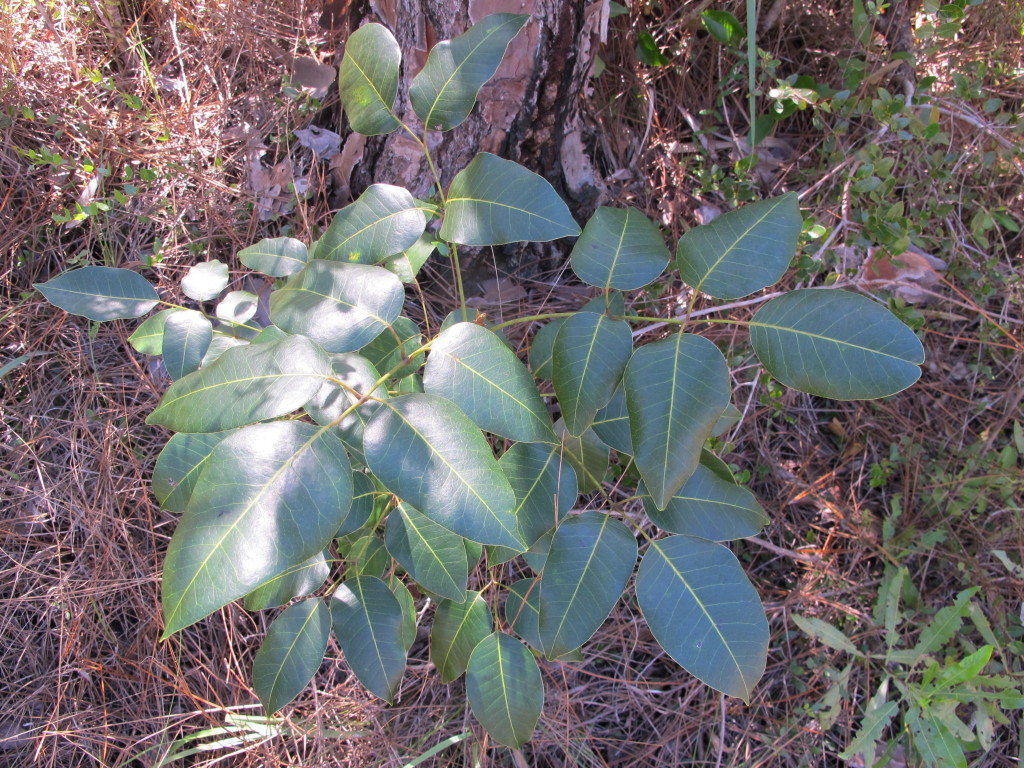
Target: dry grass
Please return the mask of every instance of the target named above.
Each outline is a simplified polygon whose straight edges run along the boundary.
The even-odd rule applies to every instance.
[[[0,457],[0,766],[151,766],[179,738],[223,723],[231,714],[259,714],[247,680],[266,622],[233,606],[160,644],[159,572],[175,519],[154,504],[146,481],[165,435],[143,424],[162,386],[144,361],[128,353],[122,323],[93,328],[46,305],[29,289],[76,259],[140,269],[160,242],[162,260],[147,274],[169,292],[195,259],[233,260],[237,248],[284,230],[303,238],[329,215],[321,193],[278,222],[262,223],[253,215],[254,195],[246,186],[249,146],[235,129],[248,124],[255,137],[280,137],[263,161],[269,165],[288,154],[289,131],[305,120],[297,103],[282,100],[277,48],[330,60],[334,47],[303,3],[112,4],[91,0],[83,4],[11,2],[0,24],[0,60],[7,69],[0,105],[12,108],[0,131],[2,297],[0,363],[37,352],[2,378]],[[752,473],[751,484],[775,520],[760,540],[735,546],[763,597],[773,632],[768,670],[751,704],[722,699],[667,660],[632,607],[622,603],[576,665],[543,664],[548,704],[526,758],[532,765],[657,766],[673,765],[774,766],[830,765],[855,732],[871,679],[858,671],[834,728],[822,730],[812,710],[830,685],[824,670],[846,662],[795,631],[788,618],[794,611],[844,623],[859,641],[870,642],[868,617],[886,562],[910,565],[924,605],[939,607],[967,585],[981,585],[978,601],[996,628],[1005,633],[1023,592],[991,553],[1024,551],[1019,494],[1007,500],[982,483],[1021,412],[1022,339],[1020,237],[1004,230],[984,249],[970,231],[971,212],[953,207],[933,242],[952,266],[935,302],[924,308],[929,362],[917,387],[884,403],[837,404],[790,392],[771,400],[748,365],[736,373],[734,401],[746,413],[729,460]],[[719,85],[736,62],[696,30],[695,3],[681,3],[669,23],[637,11],[613,25],[605,75],[594,81],[593,109],[614,197],[650,211],[677,236],[693,222],[701,205],[724,206],[728,191],[702,182],[715,164],[730,168],[736,150],[680,151],[699,142],[679,105],[730,141],[746,132],[742,89],[720,98]],[[514,764],[506,750],[484,751],[484,736],[467,711],[461,683],[439,685],[422,635],[414,646],[399,705],[384,707],[351,679],[333,642],[323,669],[290,711],[293,734],[190,758],[181,764],[256,766],[399,765],[452,735],[474,733],[424,765]],[[953,179],[988,207],[1021,211],[1020,178],[1011,163],[985,170],[982,156],[1020,138],[984,116],[976,103],[948,93],[950,145],[964,154]],[[817,184],[808,214],[828,224],[847,222],[835,244],[856,245],[856,229],[843,205],[844,173],[821,171],[822,132],[802,118],[785,137],[793,153],[758,184],[764,195],[797,183]],[[833,60],[814,51],[849,52],[849,20],[831,8],[800,10],[761,41],[789,68],[827,81],[837,74]],[[966,28],[964,41],[921,64],[940,73],[965,66],[963,56],[1020,62],[1021,40],[991,21]],[[139,190],[126,202],[67,227],[51,216],[69,211],[100,167],[110,169],[93,198],[110,201],[129,167]],[[629,24],[640,24],[687,53],[688,67],[651,69],[636,63]],[[556,311],[578,307],[580,294],[558,274],[538,277],[522,310]],[[1020,726],[1014,723],[979,765],[1014,765]],[[1019,112],[1024,101],[1021,84],[991,72],[984,84]],[[895,498],[902,504],[898,546],[881,535]],[[872,483],[872,467],[887,466],[893,443],[904,456],[881,484]],[[443,318],[446,298],[428,293],[416,313]],[[25,157],[43,146],[67,159],[59,168]],[[874,127],[864,123],[849,133],[851,151],[872,140]],[[927,549],[913,542],[936,530],[948,535]],[[932,169],[920,157],[910,165],[924,185]],[[669,307],[683,289],[675,285],[658,299]]]

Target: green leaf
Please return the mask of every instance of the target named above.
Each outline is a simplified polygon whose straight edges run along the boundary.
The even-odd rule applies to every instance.
[[[248,268],[273,277],[285,277],[301,272],[309,259],[309,253],[305,244],[298,240],[288,237],[263,239],[263,240],[238,252],[238,259]]]
[[[492,632],[491,614],[486,603],[478,592],[466,592],[461,601],[441,600],[435,613],[430,634],[430,660],[439,671],[442,683],[447,684],[461,676],[466,670],[471,653],[478,643]]]
[[[933,705],[932,709],[923,711],[915,707],[911,707],[904,717],[904,726],[911,735],[915,749],[923,758],[923,765],[947,768],[967,768],[968,762],[956,737],[936,715],[937,706]]]
[[[365,265],[313,260],[305,269],[272,294],[270,302],[270,317],[272,322],[286,332],[308,336],[329,352],[351,352],[365,346],[388,327],[399,315],[405,298],[404,289],[397,277],[383,268]]]
[[[600,488],[607,470],[610,456],[608,447],[599,439],[592,429],[586,430],[580,438],[570,435],[563,420],[559,419],[554,426],[554,431],[561,441],[560,448],[561,455],[575,471],[580,493],[589,493]]]
[[[755,352],[770,374],[787,386],[819,396],[845,400],[878,398],[896,393],[912,385],[920,376],[919,364],[924,360],[923,346],[914,333],[884,307],[865,297],[845,291],[826,289],[801,289],[769,301],[756,313],[750,324],[750,339]]]
[[[336,533],[334,538],[342,538],[362,529],[369,522],[374,510],[378,492],[371,477],[356,470],[353,474],[353,501],[348,514]]]
[[[346,575],[350,577],[367,575],[382,578],[393,562],[383,542],[370,532],[355,541],[349,548],[339,547],[339,553],[348,565]]]
[[[408,394],[386,401],[368,422],[364,431],[364,449],[370,470],[391,491],[435,522],[470,540],[524,550],[528,547],[520,535],[514,513],[515,496],[481,432],[457,406],[442,397],[426,394]]]
[[[711,433],[731,397],[728,368],[724,358],[714,343],[694,334],[676,333],[668,338],[642,347],[633,354],[622,378],[630,417],[631,438],[636,465],[658,509],[664,509],[697,467],[704,442]]]
[[[971,613],[970,600],[979,590],[978,586],[960,591],[953,604],[941,608],[922,631],[914,650],[916,656],[937,652],[960,631],[963,619]]]
[[[141,354],[152,355],[158,355],[162,354],[163,335],[166,322],[169,316],[183,310],[175,309],[166,309],[146,318],[131,335],[128,340],[132,347]]]
[[[701,15],[701,23],[705,28],[718,42],[728,45],[737,44],[746,36],[744,27],[732,13],[722,10],[706,10]]]
[[[722,545],[694,537],[678,535],[651,542],[638,571],[636,585],[638,602],[655,638],[671,657],[693,675],[717,690],[749,702],[753,688],[764,672],[767,657],[768,625],[759,598],[733,554]]]
[[[304,562],[285,571],[246,595],[244,603],[245,609],[249,611],[260,611],[285,605],[295,598],[313,593],[325,583],[330,574],[330,567],[327,562],[327,554],[322,550]]]
[[[623,386],[620,381],[607,405],[600,409],[596,414],[592,429],[601,440],[619,453],[632,456],[633,451],[627,402]]]
[[[631,574],[637,558],[637,546],[632,534],[624,524],[604,513],[586,512],[567,518],[556,529],[542,575],[539,605],[539,634],[545,654],[549,659],[555,659],[579,647],[593,635],[605,620],[620,597]]]
[[[553,383],[563,417],[570,433],[578,437],[592,425],[598,411],[610,401],[621,378],[632,351],[632,336],[628,323],[591,312],[579,312],[564,321],[555,340],[553,355]]]
[[[293,567],[301,564],[326,547],[348,512],[352,495],[351,471],[345,450],[337,438],[310,424],[289,421],[253,425],[229,435],[215,447],[202,472],[168,548],[163,577],[163,602],[166,626],[164,638],[201,619]]]
[[[197,370],[210,345],[213,335],[212,322],[199,312],[191,310],[184,310],[175,313],[166,319],[162,350],[165,365],[172,380],[177,380],[190,373]]]
[[[804,616],[797,614],[791,614],[791,619],[804,633],[831,648],[848,653],[860,658],[864,655],[839,629],[824,621],[815,617]]]
[[[439,525],[408,505],[400,504],[388,517],[385,533],[385,544],[390,555],[408,572],[409,576],[425,589],[447,599],[457,601],[465,597],[468,575],[468,561],[463,538]]]
[[[216,308],[216,317],[228,324],[243,324],[255,316],[258,309],[259,299],[256,295],[248,291],[231,291],[219,302]]]
[[[253,663],[253,686],[266,712],[272,714],[291,702],[312,679],[323,661],[330,631],[330,611],[320,599],[313,598],[296,603],[286,609],[271,625]]]
[[[638,36],[638,43],[636,47],[636,54],[638,59],[643,63],[649,66],[666,66],[671,63],[671,59],[664,54],[651,33],[647,32],[641,32]]]
[[[542,326],[534,336],[531,345],[529,353],[529,364],[534,377],[538,379],[552,380],[553,374],[552,358],[555,339],[563,323],[563,318],[557,318]]]
[[[656,225],[635,208],[600,207],[586,224],[571,253],[572,270],[585,282],[603,289],[616,288],[622,290],[638,289],[651,282],[663,272],[670,259],[670,254]]]
[[[331,374],[330,362],[322,350],[306,338],[296,335],[277,342],[228,349],[212,363],[172,384],[165,393],[159,405],[146,420],[147,424],[163,426],[177,432],[215,432],[285,415],[303,406],[320,388],[325,378]]]
[[[576,473],[568,463],[562,461],[560,447],[546,444],[530,443],[516,443],[499,459],[499,465],[510,483],[516,498],[515,512],[524,540],[531,545],[571,510],[577,498],[577,486]]]
[[[334,381],[325,381],[320,389],[305,406],[306,411],[314,421],[321,425],[331,424],[338,420],[346,410],[372,391],[366,402],[361,404],[336,424],[337,434],[360,463],[366,463],[363,451],[363,432],[367,421],[375,413],[381,402],[390,399],[385,386],[372,389],[380,377],[376,369],[368,360],[354,353],[341,353],[330,356]]]
[[[380,265],[397,275],[404,284],[415,284],[418,273],[435,250],[433,234],[424,233],[410,246],[401,253],[387,258]]]
[[[389,327],[371,342],[360,349],[360,354],[371,362],[378,371],[391,372],[393,378],[405,378],[415,372],[423,365],[425,354],[421,352],[413,354],[423,346],[424,338],[415,322],[404,316],[399,316]]]
[[[643,497],[644,508],[653,523],[664,530],[674,533],[684,534],[714,541],[727,541],[756,535],[770,520],[749,490],[724,479],[705,466],[699,464],[691,476],[673,496],[664,510],[658,510],[650,496]]]
[[[528,15],[502,14],[488,15],[461,35],[449,41],[441,41],[431,49],[424,67],[414,78],[410,87],[409,96],[415,113],[423,122],[427,130],[450,130],[465,120],[473,110],[479,90],[495,73],[509,44],[529,19]]]
[[[317,245],[316,259],[350,263],[375,264],[387,258],[403,252],[414,245],[424,233],[426,218],[420,206],[405,188],[383,184],[374,184],[365,190],[356,201],[339,211]]]
[[[386,581],[392,593],[397,599],[402,610],[403,617],[401,635],[402,646],[407,656],[417,637],[417,617],[414,599],[410,591],[397,575],[392,573]]]
[[[705,448],[701,452],[700,461],[700,465],[707,468],[719,478],[731,484],[736,484],[736,479],[731,467],[715,454]]]
[[[157,460],[152,477],[152,490],[163,509],[179,514],[183,513],[201,472],[214,449],[232,431],[223,431],[212,433],[181,433],[173,435],[163,448]]]
[[[580,235],[580,231],[566,205],[547,180],[516,163],[488,153],[479,153],[453,180],[449,189],[445,215],[439,234],[443,240],[468,245],[498,245],[522,241],[539,242]]]
[[[543,645],[540,638],[539,627],[539,605],[541,586],[539,578],[523,578],[510,585],[504,607],[504,615],[509,628],[522,638],[526,643],[537,651],[543,654]]]
[[[229,277],[227,265],[217,260],[210,260],[190,267],[181,284],[182,290],[188,297],[200,302],[212,300],[218,296],[228,283]]]
[[[401,125],[392,111],[397,94],[400,74],[401,53],[398,43],[388,29],[377,23],[369,23],[361,26],[350,35],[345,46],[345,52],[339,71],[339,90],[343,105],[353,130],[364,135],[377,135],[390,133]]]
[[[473,714],[496,742],[514,749],[520,749],[531,738],[543,708],[544,690],[542,679],[535,659],[523,644],[506,634],[496,632],[483,639],[475,648],[469,660],[466,681],[467,694]]]
[[[334,630],[348,663],[358,680],[373,694],[389,702],[393,701],[406,667],[406,653],[403,641],[403,612],[400,604],[385,582],[373,576],[360,576],[344,581],[335,592],[331,604],[331,610]]]
[[[859,755],[874,759],[876,754],[876,746],[893,717],[899,710],[899,703],[895,701],[887,701],[888,679],[886,677],[868,703],[857,734],[846,750],[838,756],[843,760],[850,760]]]
[[[144,278],[131,270],[92,266],[88,266],[63,273],[45,283],[33,285],[52,304],[72,314],[84,316],[93,321],[136,318],[149,312],[159,301],[156,289]]]
[[[438,336],[434,342],[425,368],[423,381],[426,392],[446,397],[460,407],[479,428],[510,439],[525,442],[552,442],[554,438],[547,410],[528,371],[511,350],[491,331],[472,323],[456,323]]]
[[[802,223],[797,196],[791,193],[780,197],[749,204],[740,209],[723,214],[707,224],[690,230],[680,239],[677,249],[677,265],[684,281],[699,291],[719,299],[733,299],[743,297],[777,282],[786,271],[796,251]]]
[[[733,428],[740,422],[743,416],[742,412],[730,402],[720,416],[713,430],[712,434],[716,436],[720,435]]]

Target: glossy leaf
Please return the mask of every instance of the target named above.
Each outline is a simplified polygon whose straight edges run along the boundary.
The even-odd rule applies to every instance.
[[[735,427],[740,422],[743,417],[743,413],[730,402],[720,416],[713,430],[712,434],[716,436],[721,435]]]
[[[610,402],[632,352],[632,336],[628,323],[610,318],[606,315],[587,312],[580,312],[565,319],[555,341],[553,355],[553,384],[564,419],[570,433],[578,437],[592,424],[598,411]]]
[[[374,576],[360,576],[344,581],[335,592],[330,604],[334,630],[349,665],[359,681],[373,694],[389,702],[393,701],[406,667],[406,653],[403,641],[403,612],[400,604],[385,582]]]
[[[487,153],[479,153],[453,180],[449,189],[445,215],[439,234],[443,240],[468,245],[497,245],[523,241],[539,242],[580,235],[580,230],[565,204],[547,180],[518,164]]]
[[[700,461],[700,465],[708,469],[719,478],[731,484],[736,484],[736,478],[730,466],[719,457],[705,448],[701,452]]]
[[[585,283],[604,289],[634,290],[648,284],[663,272],[670,259],[670,253],[657,226],[638,210],[631,208],[600,207],[586,224],[571,253],[572,269]]]
[[[216,317],[228,324],[243,324],[253,318],[258,310],[259,298],[254,294],[248,291],[231,291],[219,302],[216,308]]]
[[[175,313],[166,319],[162,349],[165,366],[172,380],[177,380],[190,373],[197,370],[210,345],[213,335],[212,322],[199,312],[191,310],[183,310]]]
[[[439,335],[433,343],[425,369],[423,382],[426,392],[442,396],[454,402],[482,429],[513,440],[527,442],[552,442],[554,438],[547,410],[528,371],[511,350],[492,332],[474,323],[456,323]]]
[[[435,252],[434,239],[432,233],[424,233],[410,246],[401,253],[388,257],[380,263],[383,267],[396,274],[403,283],[408,284],[415,283],[418,273],[429,258]]]
[[[733,554],[720,544],[688,536],[673,536],[652,542],[644,555],[636,578],[636,591],[639,605],[656,640],[674,660],[699,679],[719,691],[749,701],[754,686],[764,672],[767,657],[768,625],[760,600]]]
[[[515,513],[524,539],[529,545],[555,526],[557,522],[571,510],[577,498],[577,481],[575,471],[568,462],[562,460],[560,446],[531,443],[516,443],[499,459],[499,465],[508,479],[515,494],[516,506]]]
[[[786,385],[805,392],[834,399],[873,399],[893,394],[907,388],[919,378],[924,355],[923,346],[914,333],[884,307],[865,297],[845,291],[825,289],[801,289],[771,300],[758,311],[750,323],[750,338],[756,354],[770,374]]]
[[[401,634],[401,640],[404,651],[407,655],[417,637],[417,617],[414,599],[410,591],[398,576],[392,573],[386,582],[392,593],[398,601],[403,615]]]
[[[132,333],[128,340],[132,347],[141,354],[152,355],[158,355],[162,354],[163,335],[166,322],[169,316],[183,310],[177,309],[167,309],[153,314],[140,324],[136,330]]]
[[[218,296],[228,284],[229,277],[227,265],[217,260],[211,260],[191,266],[181,284],[182,290],[188,297],[200,302],[212,300]]]
[[[530,646],[539,652],[543,654],[543,645],[540,638],[539,627],[539,604],[541,587],[539,578],[523,578],[510,585],[504,607],[504,613],[506,621],[510,628]]]
[[[326,553],[322,551],[314,555],[306,561],[283,572],[246,595],[244,603],[245,609],[249,611],[260,611],[285,605],[295,598],[313,593],[325,583],[330,574]]]
[[[514,749],[520,749],[531,738],[543,708],[544,688],[537,662],[524,644],[503,633],[494,633],[483,639],[476,647],[469,660],[466,682],[467,694],[473,714],[496,742]]]
[[[461,676],[466,670],[470,656],[477,644],[492,632],[492,626],[490,610],[479,592],[466,592],[460,601],[442,600],[436,609],[430,634],[430,659],[439,672],[442,683],[447,684]]]
[[[184,512],[189,499],[201,473],[216,446],[232,432],[230,430],[212,433],[180,433],[173,435],[165,445],[157,459],[152,478],[152,490],[163,509],[180,514]]]
[[[404,300],[404,290],[399,280],[387,270],[372,266],[313,260],[305,269],[272,294],[270,304],[270,318],[273,323],[286,332],[308,336],[329,352],[348,352],[360,349],[381,333],[399,316]]]
[[[397,95],[400,72],[401,53],[398,43],[388,29],[378,23],[369,23],[358,28],[348,38],[339,72],[339,89],[344,109],[353,130],[364,135],[377,135],[389,133],[398,128],[400,123],[393,113],[393,106]]]
[[[728,369],[724,358],[716,346],[705,338],[691,334],[677,333],[665,339],[642,347],[635,352],[627,365],[623,380],[630,420],[631,438],[636,465],[658,509],[664,509],[673,496],[692,474],[699,462],[702,447],[729,401],[730,389]]]
[[[296,336],[277,342],[228,349],[212,363],[172,384],[165,393],[158,406],[147,419],[145,423],[163,426],[177,432],[215,432],[285,415],[303,406],[320,388],[324,380],[331,372],[329,360],[321,349],[304,337]]]
[[[389,553],[408,573],[417,583],[430,592],[453,601],[464,599],[467,585],[468,573],[467,554],[462,537],[434,522],[410,506],[402,504],[389,514],[385,532],[385,544]]]
[[[404,188],[385,184],[373,184],[356,201],[339,211],[317,245],[316,260],[326,260],[350,263],[375,264],[387,258],[403,252],[414,245],[425,231],[426,219],[423,211],[411,194]]]
[[[559,449],[562,456],[575,471],[580,493],[589,493],[599,489],[607,470],[610,456],[608,447],[599,439],[592,429],[586,430],[580,438],[570,435],[563,420],[559,419],[553,427],[560,441]]]
[[[600,512],[585,512],[567,519],[556,528],[542,575],[539,605],[539,633],[545,654],[550,659],[557,658],[579,647],[593,635],[605,620],[620,597],[631,574],[637,558],[637,544],[628,528],[620,521]]]
[[[272,714],[288,704],[305,688],[322,664],[330,632],[330,611],[320,599],[311,598],[292,605],[273,621],[253,662],[253,686],[266,712]]]
[[[415,112],[428,130],[450,130],[465,120],[473,110],[479,90],[495,73],[509,44],[528,20],[530,16],[501,13],[487,16],[461,35],[449,41],[441,41],[430,50],[427,61],[410,86],[409,96]]]
[[[770,520],[749,490],[722,478],[703,465],[698,465],[693,473],[680,490],[675,493],[664,510],[658,510],[649,495],[644,497],[645,510],[653,523],[664,530],[674,533],[684,534],[714,541],[727,541],[756,535]]]
[[[220,330],[215,328],[211,340],[210,344],[202,360],[201,367],[206,367],[214,362],[228,350],[237,347],[247,346],[250,342],[232,335],[227,334]]]
[[[356,470],[353,474],[353,500],[348,514],[336,533],[334,538],[342,538],[358,531],[368,524],[373,514],[378,493],[371,477]]]
[[[404,378],[415,372],[423,365],[425,354],[417,351],[423,346],[424,338],[415,322],[404,316],[399,316],[393,323],[371,342],[359,350],[360,354],[371,362],[378,371],[387,372],[394,378]]]
[[[300,241],[289,237],[265,239],[238,252],[238,259],[248,268],[273,277],[285,277],[301,272],[309,259],[309,252],[306,245]]]
[[[343,353],[330,356],[334,381],[325,381],[321,388],[306,405],[305,409],[313,420],[322,425],[336,423],[337,433],[351,453],[361,462],[366,463],[363,451],[363,433],[366,422],[376,411],[380,403],[389,399],[386,385],[372,389],[380,377],[375,367],[362,356],[352,353]],[[367,400],[339,421],[345,411],[372,391]]]
[[[684,281],[699,291],[716,298],[731,299],[743,297],[775,283],[783,276],[796,251],[802,223],[797,196],[792,193],[783,196],[750,204],[717,217],[707,224],[690,230],[680,239],[677,249],[677,265]]]
[[[437,523],[470,540],[525,550],[527,545],[522,539],[515,516],[515,496],[481,432],[458,407],[444,398],[427,394],[411,394],[397,397],[383,404],[366,425],[364,432],[364,449],[369,468],[387,488]]]
[[[215,447],[200,476],[184,514],[172,538],[165,561],[162,596],[166,626],[164,638],[202,618],[324,550],[347,513],[352,497],[351,471],[345,450],[337,438],[315,426],[291,420],[253,425],[229,435]]]
[[[95,321],[104,321],[139,317],[150,311],[159,301],[156,289],[144,278],[131,270],[94,266],[88,266],[63,273],[45,283],[32,285],[52,304],[72,314],[83,316]]]
[[[529,353],[529,364],[534,377],[538,379],[552,380],[553,375],[553,367],[552,362],[554,341],[563,322],[563,318],[556,318],[541,327],[533,337]]]
[[[347,563],[346,575],[350,577],[367,575],[382,578],[391,565],[391,558],[383,542],[375,534],[368,533],[358,538],[349,548],[339,547],[339,553]]]
[[[616,388],[610,401],[597,412],[592,428],[596,435],[606,444],[621,454],[633,455],[629,416],[625,392],[621,382]]]

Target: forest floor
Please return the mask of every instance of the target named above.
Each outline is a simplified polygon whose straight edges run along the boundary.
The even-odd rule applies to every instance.
[[[546,664],[548,702],[533,742],[518,754],[484,744],[457,683],[441,686],[418,642],[396,706],[369,695],[348,673],[333,640],[324,667],[300,697],[277,717],[263,717],[248,675],[267,620],[233,605],[161,643],[160,567],[176,518],[156,505],[147,480],[166,435],[144,424],[163,387],[152,366],[126,344],[134,323],[93,324],[49,306],[31,286],[77,265],[132,267],[170,291],[195,262],[217,257],[236,268],[236,251],[267,236],[310,238],[329,220],[324,167],[311,166],[303,195],[293,193],[294,130],[313,124],[339,130],[337,89],[315,99],[284,77],[282,50],[336,65],[342,38],[329,36],[303,2],[127,3],[11,0],[0,24],[0,175],[0,766],[396,766],[400,765],[833,766],[879,709],[893,710],[863,742],[891,766],[948,765],[907,736],[915,711],[960,717],[971,765],[1018,766],[1022,757],[1020,712],[984,703],[978,693],[1005,683],[1020,692],[1024,670],[1024,518],[1024,259],[1024,10],[1019,2],[925,3],[913,19],[917,61],[908,81],[879,30],[839,0],[769,5],[759,36],[759,113],[778,117],[754,156],[747,148],[746,48],[720,16],[713,36],[700,21],[708,2],[638,3],[612,20],[591,84],[587,114],[613,202],[641,207],[675,239],[694,224],[743,203],[795,189],[808,225],[786,286],[844,283],[887,304],[919,333],[928,355],[919,383],[881,401],[837,403],[783,389],[751,365],[741,366],[732,395],[744,418],[719,448],[773,517],[762,535],[733,546],[762,597],[772,632],[767,671],[749,703],[720,696],[669,661],[627,605],[620,603],[579,664]],[[927,663],[954,664],[987,645],[994,650],[984,673],[944,692],[927,689]],[[515,309],[525,315],[552,295],[530,283],[515,286]],[[946,608],[925,655],[884,658],[887,649],[913,649],[938,611]],[[637,300],[668,306],[685,287],[666,283]],[[743,2],[715,4],[743,19]]]

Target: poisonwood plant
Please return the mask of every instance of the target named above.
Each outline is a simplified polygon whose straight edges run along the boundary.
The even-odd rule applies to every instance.
[[[601,207],[581,230],[548,181],[515,163],[481,152],[442,192],[426,133],[458,127],[528,16],[496,14],[433,49],[409,89],[420,132],[394,112],[402,58],[392,33],[376,23],[361,27],[349,39],[340,71],[341,98],[353,129],[369,135],[405,130],[421,144],[435,176],[437,197],[425,202],[396,186],[373,184],[309,247],[291,238],[267,239],[237,254],[243,265],[278,281],[269,301],[269,323],[257,321],[258,297],[242,291],[228,292],[228,267],[215,261],[192,267],[181,288],[200,310],[170,304],[138,273],[103,267],[78,268],[37,287],[58,307],[99,321],[139,317],[162,305],[129,339],[138,351],[162,356],[173,381],[147,422],[174,431],[155,467],[152,489],[164,508],[182,515],[166,556],[162,595],[167,637],[239,598],[252,610],[283,608],[254,660],[253,684],[268,713],[297,696],[320,666],[332,628],[353,672],[374,695],[394,701],[416,633],[417,599],[435,601],[429,655],[445,683],[464,675],[471,709],[495,741],[517,749],[531,738],[545,699],[537,657],[572,661],[607,617],[635,576],[636,603],[660,645],[682,666],[718,691],[748,700],[765,667],[769,628],[758,595],[724,541],[754,535],[769,521],[763,509],[704,445],[735,420],[727,362],[716,344],[696,333],[708,323],[741,323],[765,369],[790,387],[830,398],[877,398],[897,392],[916,381],[924,352],[916,336],[885,308],[862,296],[838,290],[797,290],[769,301],[746,323],[724,317],[667,319],[626,316],[621,292],[677,277],[709,297],[731,300],[757,292],[782,278],[796,249],[802,219],[793,194],[752,204],[687,233],[678,243],[674,263],[657,226],[635,209]],[[457,278],[458,308],[434,335],[403,315],[404,287],[435,248],[450,257],[458,279],[458,247],[577,237],[570,259],[577,276],[603,293],[579,312],[509,320],[543,324],[533,340],[528,369],[500,332],[467,307]],[[609,469],[609,448],[632,458],[641,479],[634,505],[588,508],[587,492],[600,491]],[[654,342],[635,346],[635,323],[666,321],[673,331]],[[505,564],[522,554],[533,575],[508,585]]]

